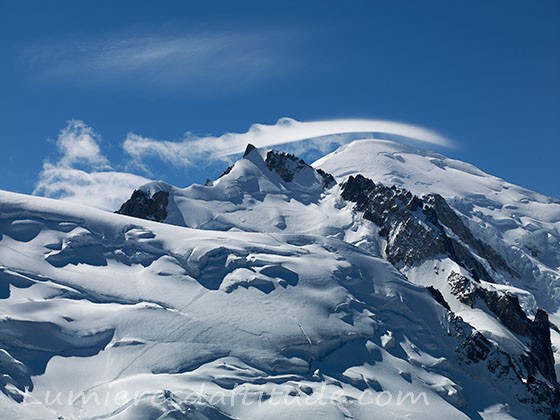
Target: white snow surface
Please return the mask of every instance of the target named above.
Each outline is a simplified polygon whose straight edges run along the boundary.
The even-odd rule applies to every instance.
[[[348,176],[360,174],[377,182],[387,185],[396,185],[404,188],[419,196],[431,193],[441,194],[453,209],[461,216],[475,236],[491,246],[509,262],[520,276],[503,278],[503,282],[533,293],[539,306],[554,314],[560,307],[560,201],[512,184],[486,173],[467,163],[452,159],[436,153],[417,149],[407,145],[386,141],[359,140],[344,146],[315,162],[313,166],[330,173],[339,181],[344,181]]]
[[[289,184],[265,166],[263,152],[256,149],[210,186],[194,185],[183,190],[162,182],[146,184],[142,190],[170,192],[167,223],[151,222],[64,202],[0,191],[0,390],[0,417],[11,419],[153,419],[176,418],[211,419],[342,419],[445,418],[530,418],[535,414],[512,395],[511,384],[495,382],[489,373],[458,366],[456,348],[460,343],[450,331],[447,312],[423,287],[437,284],[439,278],[431,274],[435,262],[444,271],[461,270],[448,261],[429,262],[401,273],[384,259],[382,241],[374,224],[361,218],[338,194],[339,185],[323,190],[316,172],[306,168]],[[364,140],[349,144],[312,165],[333,174],[338,181],[359,173],[378,182],[401,185],[417,194],[440,193],[469,224],[470,229],[510,260],[514,257],[520,277],[503,277],[497,287],[517,294],[529,314],[539,305],[554,314],[560,306],[560,203],[493,177],[467,164],[391,142]],[[463,306],[440,284],[444,297],[465,320],[506,351],[523,352],[526,345],[486,313]],[[558,348],[560,337],[557,332],[552,341]]]

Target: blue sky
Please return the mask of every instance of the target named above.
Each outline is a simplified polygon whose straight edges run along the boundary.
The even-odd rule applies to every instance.
[[[548,195],[560,197],[557,168],[560,151],[560,2],[556,1],[303,1],[261,2],[175,1],[155,2],[123,1],[0,1],[0,137],[2,146],[0,188],[24,193],[57,194],[45,186],[87,178],[91,172],[106,172],[121,180],[125,173],[137,174],[122,180],[126,189],[145,179],[163,179],[180,187],[217,176],[226,164],[225,160],[205,162],[217,149],[209,144],[223,133],[245,133],[254,123],[273,124],[283,116],[303,121],[349,118],[397,121],[426,128],[453,141],[454,147],[428,146],[449,156],[468,161],[493,174]],[[210,146],[206,154],[189,156],[189,150],[172,144],[200,140]]]

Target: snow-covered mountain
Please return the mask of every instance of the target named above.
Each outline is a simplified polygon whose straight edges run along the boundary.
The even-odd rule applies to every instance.
[[[467,164],[396,143],[366,140],[352,143],[310,165],[293,155],[248,147],[245,155],[216,180],[182,189],[160,182],[143,185],[115,214],[58,201],[0,192],[0,418],[206,419],[489,418],[560,418],[560,203],[491,176]]]

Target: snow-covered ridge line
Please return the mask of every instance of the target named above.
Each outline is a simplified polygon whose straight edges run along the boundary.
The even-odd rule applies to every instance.
[[[50,200],[0,192],[0,375],[0,410],[10,418],[107,418],[113,420],[194,416],[219,419],[304,418],[358,419],[407,417],[429,419],[436,413],[447,418],[546,418],[559,414],[560,398],[557,381],[560,339],[554,325],[557,283],[556,204],[442,156],[388,142],[355,142],[310,166],[294,155],[248,147],[244,156],[216,180],[182,189],[160,182],[139,186],[123,212],[141,217],[131,217]],[[47,397],[59,393],[64,403],[46,404]],[[82,392],[89,400],[68,401],[67,396]],[[107,396],[108,404],[96,404],[94,396]],[[310,397],[326,403],[303,404]],[[124,399],[113,398],[117,392],[127,393]],[[494,230],[490,241],[483,232]],[[144,395],[135,401],[134,391]]]
[[[505,260],[490,247],[477,240],[440,195],[434,194],[418,197],[399,187],[386,187],[362,176],[350,176],[341,186],[341,196],[345,199],[356,203],[354,209],[363,213],[365,219],[371,220],[380,228],[379,233],[387,239],[384,253],[389,261],[397,267],[405,267],[404,273],[429,261],[449,259],[469,272],[469,277],[451,271],[448,280],[451,292],[461,301],[472,308],[476,306],[486,308],[507,328],[516,334],[528,338],[530,350],[523,362],[531,375],[541,375],[554,386],[558,386],[550,335],[550,327],[547,313],[538,307],[534,321],[529,320],[522,309],[516,296],[500,291],[492,291],[477,285],[481,282],[494,283],[492,272],[519,277],[508,265]]]

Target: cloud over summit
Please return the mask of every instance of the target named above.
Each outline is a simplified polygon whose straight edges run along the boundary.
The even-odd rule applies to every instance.
[[[114,210],[129,197],[132,191],[147,182],[154,172],[150,166],[154,161],[187,171],[196,166],[205,166],[213,162],[231,162],[234,156],[242,154],[249,142],[259,148],[290,146],[301,154],[311,149],[319,150],[324,154],[334,147],[360,137],[374,138],[379,135],[385,136],[405,137],[419,143],[449,148],[453,143],[438,133],[418,126],[396,122],[365,119],[349,119],[302,122],[287,118],[280,118],[275,125],[254,124],[245,133],[227,133],[217,136],[198,136],[189,133],[177,141],[153,139],[134,133],[128,133],[121,145],[126,158],[121,164],[110,161],[101,150],[101,137],[83,121],[73,120],[60,132],[56,144],[59,155],[57,160],[45,160],[34,193],[41,195],[71,200],[109,210]]]
[[[184,139],[178,142],[157,140],[135,134],[129,134],[125,140],[123,146],[124,150],[139,164],[147,157],[156,157],[176,166],[189,166],[202,159],[218,159],[227,160],[228,156],[242,153],[249,142],[259,148],[264,148],[321,138],[325,141],[333,141],[341,145],[346,139],[345,135],[356,134],[382,134],[408,138],[421,143],[451,148],[452,142],[436,132],[414,125],[397,122],[368,119],[347,119],[301,122],[288,118],[281,118],[273,125],[253,124],[246,133],[227,133],[220,136],[208,136],[198,137],[190,134]]]

